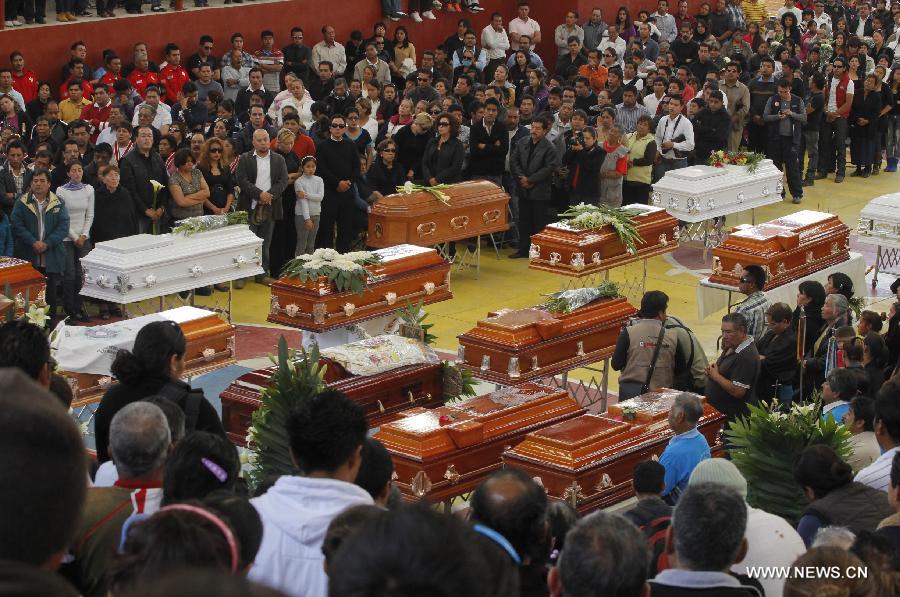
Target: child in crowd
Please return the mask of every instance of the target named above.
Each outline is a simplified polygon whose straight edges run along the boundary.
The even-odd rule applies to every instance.
[[[301,162],[302,175],[295,181],[294,186],[297,198],[295,213],[297,237],[295,255],[309,254],[314,251],[314,245],[320,218],[322,201],[324,197],[324,182],[322,178],[315,175],[316,169],[316,158],[312,156],[305,156]]]

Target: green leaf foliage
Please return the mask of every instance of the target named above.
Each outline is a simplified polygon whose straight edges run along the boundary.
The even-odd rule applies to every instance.
[[[427,314],[424,309],[424,301],[421,300],[414,305],[407,299],[406,306],[396,311],[396,313],[405,324],[421,328],[423,335],[423,343],[427,346],[433,346],[437,339],[437,337],[429,332],[434,324],[426,323]]]

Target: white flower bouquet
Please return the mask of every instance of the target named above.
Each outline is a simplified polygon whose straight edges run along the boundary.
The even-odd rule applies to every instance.
[[[362,294],[371,274],[364,266],[380,263],[381,259],[377,254],[365,251],[359,251],[342,254],[333,249],[325,248],[320,248],[309,254],[300,255],[286,263],[282,271],[282,276],[287,277],[298,278],[301,282],[316,281],[321,278],[327,278],[329,282],[334,283],[338,291],[350,290],[356,294]]]

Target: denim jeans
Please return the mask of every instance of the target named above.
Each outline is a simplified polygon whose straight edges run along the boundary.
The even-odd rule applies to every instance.
[[[70,316],[76,315],[83,310],[82,300],[79,294],[83,283],[82,269],[80,260],[91,250],[92,246],[88,239],[80,249],[72,242],[68,241],[64,242],[66,251],[65,262],[65,269],[63,275],[63,304],[65,313]]]
[[[900,115],[890,115],[887,121],[886,144],[885,146],[887,158],[900,158]]]
[[[814,178],[818,164],[819,158],[819,130],[804,130],[801,140],[801,149],[799,157],[799,162],[801,173],[803,169],[803,164],[804,152],[807,157],[806,178],[810,180]]]

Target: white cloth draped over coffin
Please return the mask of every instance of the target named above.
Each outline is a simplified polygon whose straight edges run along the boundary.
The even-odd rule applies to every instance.
[[[351,343],[321,350],[321,356],[333,360],[353,375],[362,376],[376,375],[397,368],[410,365],[441,362],[439,358],[432,349],[416,340],[394,335],[382,335]]]

